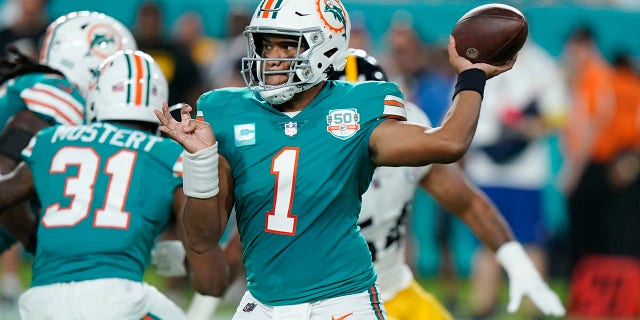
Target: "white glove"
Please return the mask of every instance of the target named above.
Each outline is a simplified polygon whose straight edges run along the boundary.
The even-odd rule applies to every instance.
[[[522,299],[526,294],[536,307],[544,314],[560,317],[565,315],[565,310],[559,298],[548,286],[544,281],[521,245],[517,241],[512,241],[504,244],[497,250],[496,255],[499,262],[506,271],[509,279],[509,303],[507,308],[508,312],[513,313],[517,311],[520,305]]]
[[[187,273],[186,268],[184,263],[186,254],[184,247],[181,241],[175,240],[169,240],[165,241],[159,241],[151,254],[151,261],[157,268],[157,274],[166,277],[176,277],[185,276]]]
[[[192,298],[191,303],[186,312],[188,320],[211,320],[221,300],[221,298],[210,296],[200,294],[196,292]]]

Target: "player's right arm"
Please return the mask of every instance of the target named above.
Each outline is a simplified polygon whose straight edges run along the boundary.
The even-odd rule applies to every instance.
[[[41,129],[48,127],[52,124],[30,110],[21,110],[11,117],[0,136],[0,174],[5,174],[10,172],[14,175],[19,174],[8,184],[9,188],[3,193],[3,197],[15,197],[10,198],[13,203],[10,208],[3,209],[0,215],[0,226],[17,239],[27,248],[32,240],[36,230],[35,215],[26,201],[31,194],[35,194],[33,183],[28,166],[23,165],[24,169],[16,172],[16,166],[22,161],[21,152]],[[23,200],[22,204],[17,200]]]
[[[0,215],[6,213],[8,209],[26,200],[35,195],[35,189],[33,181],[32,173],[29,167],[25,162],[21,162],[15,169],[8,174],[0,176]]]
[[[33,136],[34,136],[41,130],[47,127],[51,126],[51,124],[36,114],[28,110],[22,110],[13,115],[6,125],[6,127],[0,136],[0,173],[4,174],[12,171],[21,160],[20,153],[28,144]]]
[[[182,220],[184,231],[184,239],[187,250],[200,254],[215,249],[224,231],[233,203],[232,193],[233,185],[230,166],[224,157],[217,155],[217,143],[210,125],[204,122],[192,120],[190,113],[193,109],[186,104],[182,109],[180,122],[176,121],[171,115],[165,102],[162,111],[154,110],[161,123],[160,130],[174,140],[182,145],[185,150],[184,156],[184,192],[186,196],[183,212]]]
[[[455,96],[441,127],[429,128],[392,120],[388,120],[379,125],[373,132],[370,141],[371,159],[377,166],[420,166],[432,163],[450,163],[459,160],[467,150],[473,138],[478,120],[482,98],[482,92],[486,79],[496,76],[511,69],[515,62],[515,58],[504,65],[497,66],[481,63],[474,64],[457,54],[455,47],[455,42],[452,37],[448,46],[450,64],[459,75]]]

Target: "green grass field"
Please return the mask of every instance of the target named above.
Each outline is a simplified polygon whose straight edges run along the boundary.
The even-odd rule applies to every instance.
[[[453,315],[455,319],[470,319],[469,292],[469,283],[465,279],[458,282],[455,289],[449,290],[451,297],[450,299],[444,298],[448,295],[442,284],[438,279],[430,278],[423,278],[418,281],[425,289],[433,294],[447,306]],[[499,301],[500,305],[497,308],[495,316],[491,319],[501,320],[514,319],[526,319],[525,314],[521,312],[514,314],[509,314],[505,311],[508,300],[508,294],[506,285],[503,285],[500,292]],[[235,292],[232,297],[227,297],[216,313],[215,319],[220,320],[224,320],[231,319],[241,292]],[[168,280],[157,275],[154,269],[150,267],[145,274],[144,281],[155,286],[163,292],[168,292]],[[559,294],[561,299],[566,303],[567,299],[567,285],[566,281],[558,279],[551,279],[550,284],[554,291]],[[31,274],[31,262],[27,259],[23,264],[20,275],[22,283],[26,287],[28,285]],[[0,320],[19,320],[17,310],[5,309],[0,309]],[[179,304],[186,308],[194,291],[187,286]],[[543,317],[538,319],[547,319]]]
[[[466,280],[461,280],[457,285],[457,290],[453,291],[455,300],[455,308],[449,305],[444,297],[447,295],[440,280],[433,278],[423,278],[418,281],[428,292],[430,292],[446,305],[455,319],[471,319],[470,312],[469,282]],[[515,314],[510,314],[506,312],[506,307],[508,303],[508,289],[505,283],[500,290],[499,303],[496,313],[491,319],[500,320],[527,319],[526,314],[521,311]],[[227,297],[226,301],[220,307],[217,311],[215,317],[216,320],[230,320],[237,306],[237,300]],[[552,288],[566,304],[568,285],[565,280],[559,279],[551,279],[549,282]],[[149,270],[145,275],[145,281],[154,285],[164,292],[166,292],[166,282],[162,278],[157,276],[153,270]],[[194,292],[190,291],[186,295],[184,306],[187,307],[189,298]],[[551,317],[539,317],[535,319],[558,319]],[[235,293],[238,300],[241,293]]]

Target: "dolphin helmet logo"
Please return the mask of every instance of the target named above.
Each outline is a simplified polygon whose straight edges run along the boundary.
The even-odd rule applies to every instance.
[[[347,18],[346,11],[340,0],[316,0],[316,9],[324,25],[332,31],[341,35],[346,38],[346,30]]]
[[[103,59],[104,59],[123,48],[122,40],[118,32],[110,25],[101,23],[92,26],[87,35],[88,50],[85,56],[94,55]]]
[[[108,46],[114,44],[115,44],[115,40],[113,37],[109,37],[109,35],[103,34],[95,34],[89,45],[89,49],[87,53],[86,52],[86,56],[90,55],[92,50],[97,47],[104,46]]]

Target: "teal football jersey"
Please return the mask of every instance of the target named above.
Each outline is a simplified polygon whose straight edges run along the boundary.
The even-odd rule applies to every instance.
[[[375,282],[376,276],[366,242],[360,233],[357,224],[361,203],[361,196],[367,189],[375,167],[370,159],[369,140],[371,133],[385,116],[402,118],[404,113],[402,96],[395,84],[379,82],[354,84],[338,81],[328,81],[316,98],[303,110],[292,118],[280,112],[247,89],[221,89],[204,94],[199,100],[197,108],[206,121],[212,124],[219,146],[219,152],[230,161],[235,185],[234,193],[238,228],[243,246],[243,257],[247,272],[248,288],[257,299],[266,304],[276,306],[314,301],[366,291]]]
[[[119,278],[141,281],[157,236],[166,226],[170,217],[174,189],[182,184],[182,147],[173,141],[117,124],[97,122],[91,125],[79,126],[56,126],[45,129],[36,135],[22,153],[31,170],[42,209],[37,234],[38,240],[31,285],[36,286],[62,282],[78,281],[105,278]]]
[[[0,88],[0,128],[4,128],[7,121],[15,114],[20,111],[28,109],[37,114],[46,120],[56,124],[75,125],[85,124],[85,113],[84,100],[78,89],[77,89],[65,78],[59,75],[54,74],[36,73],[30,73],[12,79],[5,82]]]

